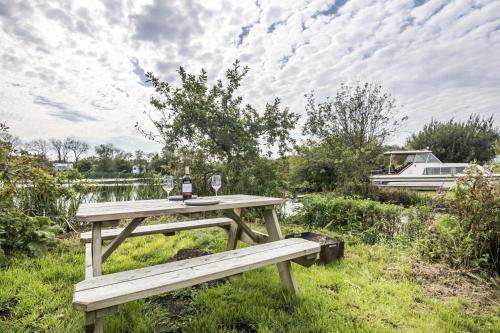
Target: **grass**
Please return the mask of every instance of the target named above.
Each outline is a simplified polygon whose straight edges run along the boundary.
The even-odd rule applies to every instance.
[[[294,264],[293,268],[300,291],[300,297],[291,297],[282,291],[277,271],[274,266],[245,273],[242,277],[228,280],[219,284],[181,290],[169,294],[129,303],[120,307],[120,312],[105,319],[105,332],[374,332],[500,332],[500,325],[498,300],[486,308],[466,297],[453,297],[443,300],[431,296],[414,279],[412,273],[412,257],[408,251],[384,245],[349,244],[346,248],[346,257],[338,263],[328,266],[316,266],[305,268]],[[62,241],[44,257],[36,259],[21,257],[12,260],[9,266],[0,272],[0,332],[82,332],[83,313],[71,308],[73,285],[84,278],[84,261],[83,246],[73,237]],[[206,229],[201,231],[183,232],[171,237],[157,236],[138,237],[126,240],[104,265],[103,270],[108,273],[162,263],[183,248],[202,248],[215,252],[224,250],[226,238],[223,232],[216,229]],[[284,233],[301,231],[299,227],[287,227]],[[326,235],[332,232],[322,230]]]

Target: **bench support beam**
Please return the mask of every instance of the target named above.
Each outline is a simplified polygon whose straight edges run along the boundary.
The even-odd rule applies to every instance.
[[[257,235],[242,221],[241,216],[241,209],[237,208],[237,209],[230,210],[226,210],[224,213],[226,216],[234,220],[238,225],[238,227],[242,229],[250,238],[253,242],[258,243],[259,239]]]

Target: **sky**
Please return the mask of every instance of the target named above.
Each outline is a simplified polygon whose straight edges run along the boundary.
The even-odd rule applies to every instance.
[[[145,81],[145,72],[151,71],[164,80],[176,83],[178,67],[182,65],[187,71],[197,73],[203,68],[207,70],[211,82],[224,76],[225,70],[237,59],[251,68],[240,91],[246,102],[263,111],[264,105],[278,97],[292,111],[302,115],[301,124],[305,121],[305,94],[314,90],[318,100],[334,95],[341,83],[370,82],[379,84],[396,99],[399,112],[409,117],[403,128],[389,140],[400,145],[410,133],[420,130],[429,120],[465,119],[472,113],[493,117],[497,126],[500,122],[500,1],[382,0],[275,1],[115,0],[58,1],[42,0],[0,0],[0,121],[8,123],[11,133],[24,140],[73,137],[84,140],[91,144],[110,143],[126,151],[141,149],[147,152],[159,151],[159,146],[142,137],[133,126],[137,122],[150,129],[148,114],[155,114],[149,103],[153,90]],[[300,125],[291,135],[301,139]]]

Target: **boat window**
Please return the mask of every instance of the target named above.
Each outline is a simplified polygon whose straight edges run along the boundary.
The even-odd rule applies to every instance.
[[[451,170],[453,168],[448,167],[444,167],[442,168],[441,169],[441,174],[443,175],[447,174],[445,175],[448,175],[452,173]]]
[[[416,163],[441,163],[441,162],[434,154],[430,153],[422,153],[416,155],[414,161]]]
[[[415,159],[415,156],[417,155],[407,155],[407,156],[402,164],[413,163]]]
[[[424,175],[439,175],[441,172],[440,167],[429,167],[424,169]]]
[[[456,167],[455,169],[455,173],[462,174],[464,174],[465,168],[466,167]]]
[[[415,156],[414,163],[424,163],[426,162],[426,158],[428,154],[418,154],[416,155]]]

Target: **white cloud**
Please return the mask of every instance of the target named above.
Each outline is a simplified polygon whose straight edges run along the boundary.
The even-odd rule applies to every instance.
[[[148,104],[152,90],[144,85],[143,71],[153,71],[165,79],[176,80],[176,70],[180,64],[190,71],[208,70],[210,81],[222,77],[226,68],[237,58],[252,68],[241,90],[247,101],[261,108],[277,96],[295,112],[304,114],[304,94],[314,89],[319,97],[333,96],[340,83],[365,80],[382,84],[396,99],[409,120],[404,129],[392,140],[401,144],[409,133],[419,129],[432,118],[446,120],[452,117],[463,119],[471,113],[494,116],[497,124],[500,119],[500,1],[371,1],[367,0],[247,1],[96,1],[85,2],[0,0],[0,76],[0,118],[9,123],[13,133],[23,138],[77,136],[92,143],[111,142],[124,149],[131,150],[141,147],[149,152],[159,147],[142,138],[133,127],[136,121],[149,125],[143,111],[152,109]],[[293,134],[300,137],[300,128]]]

